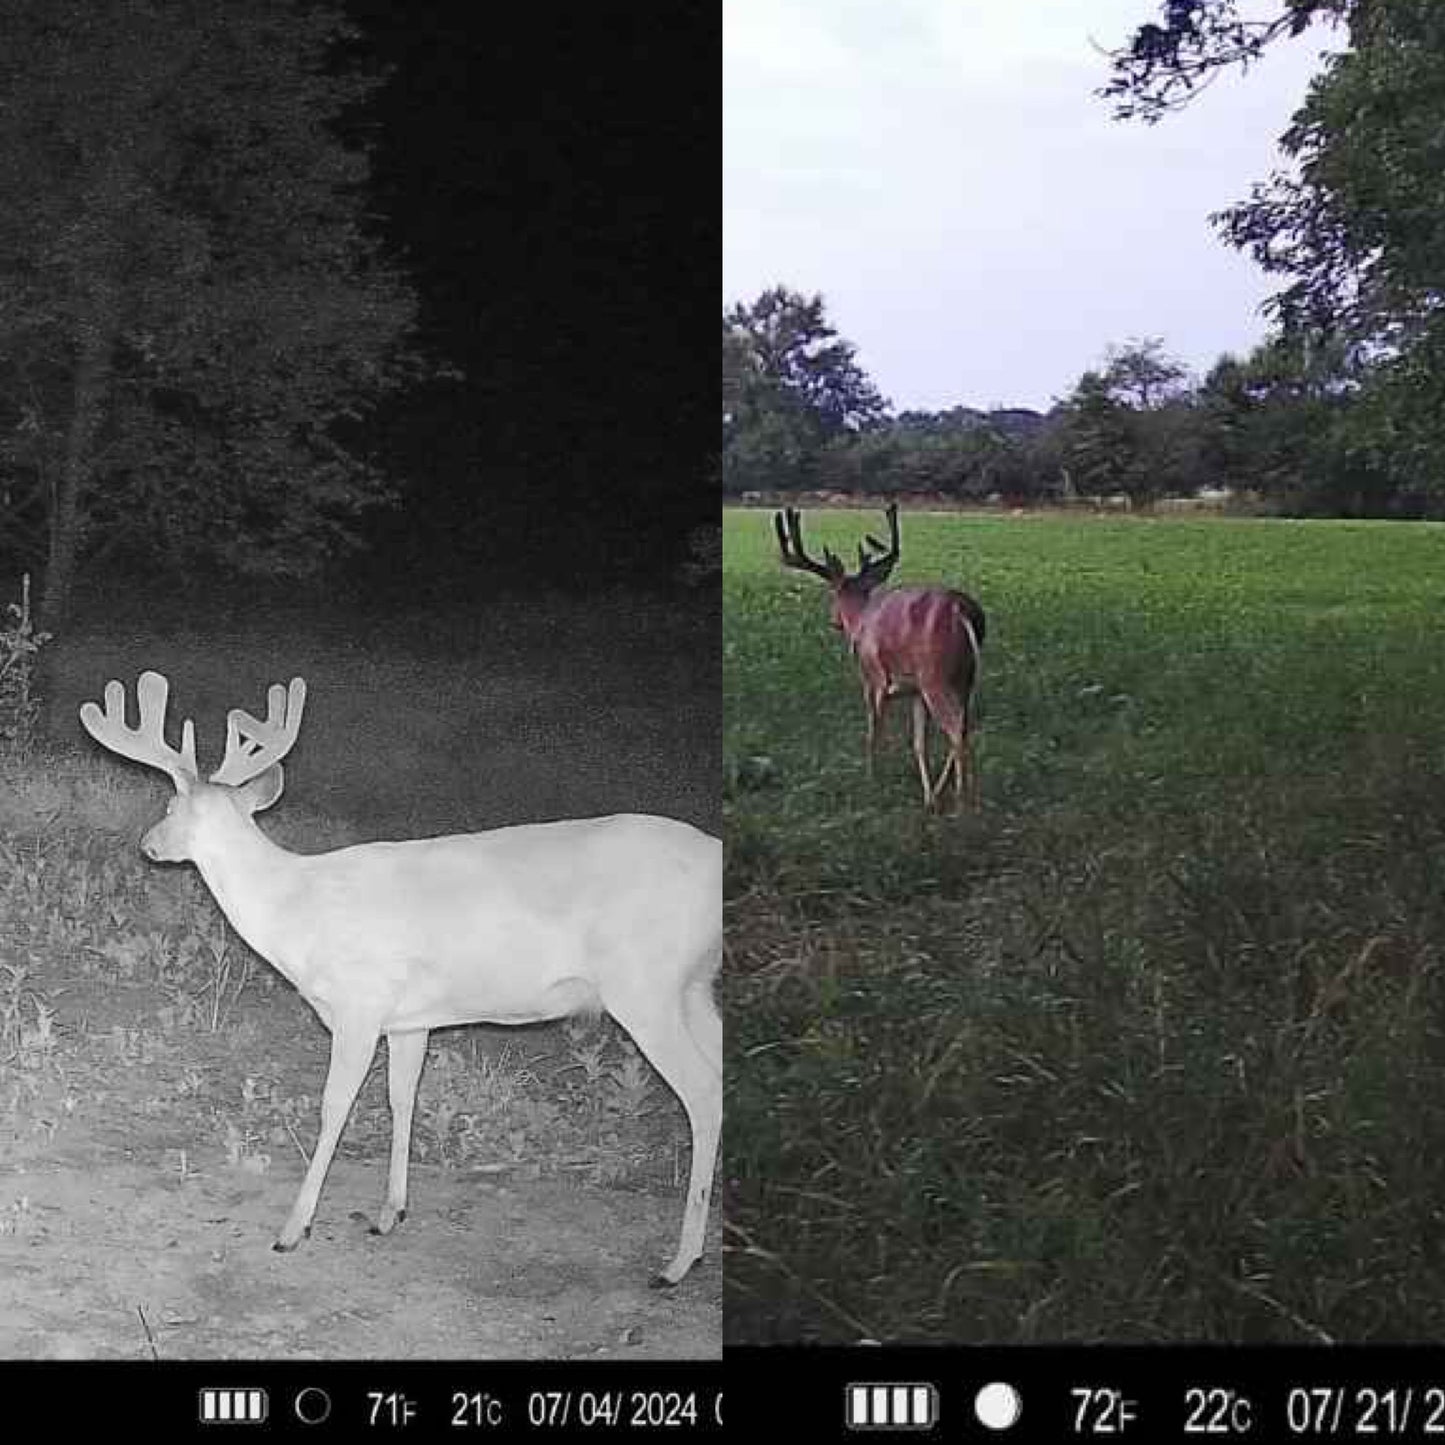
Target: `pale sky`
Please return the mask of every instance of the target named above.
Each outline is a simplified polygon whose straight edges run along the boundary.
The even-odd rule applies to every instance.
[[[1235,202],[1282,164],[1276,145],[1336,33],[1316,26],[1243,75],[1225,74],[1186,110],[1153,126],[1113,121],[1110,106],[1092,93],[1108,79],[1107,61],[1092,45],[1115,47],[1142,21],[1158,18],[1159,0],[724,0],[724,302],[750,300],[773,283],[825,297],[831,324],[858,348],[858,361],[897,409],[1050,404],[1113,344],[1157,335],[1169,353],[1201,373],[1224,351],[1247,351],[1265,332],[1257,306],[1278,284],[1221,241],[1207,217]],[[1247,15],[1274,16],[1280,0],[1255,0]]]

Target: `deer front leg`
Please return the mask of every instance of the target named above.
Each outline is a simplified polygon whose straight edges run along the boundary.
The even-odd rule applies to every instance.
[[[415,1102],[428,1039],[428,1030],[387,1033],[388,1055],[389,1099],[393,1126],[387,1197],[372,1233],[386,1235],[405,1218],[408,1186],[409,1150]]]
[[[273,1247],[277,1251],[288,1252],[294,1249],[302,1237],[308,1236],[321,1189],[345,1123],[374,1055],[379,1030],[338,1019],[333,1030],[329,1068],[322,1099],[322,1122],[317,1144],[293,1208]]]
[[[876,780],[876,759],[877,745],[884,729],[886,701],[886,695],[871,685],[865,685],[865,701],[867,712],[866,753],[867,773],[870,783]]]

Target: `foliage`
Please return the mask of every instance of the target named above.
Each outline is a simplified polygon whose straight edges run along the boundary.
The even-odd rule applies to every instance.
[[[1281,143],[1294,165],[1219,218],[1228,238],[1289,282],[1272,303],[1287,333],[1335,336],[1351,348],[1362,401],[1352,417],[1354,443],[1384,488],[1415,494],[1441,491],[1445,444],[1440,405],[1445,388],[1442,268],[1445,264],[1445,185],[1442,181],[1441,121],[1445,103],[1445,13],[1422,0],[1383,0],[1352,12],[1349,50],[1330,60]]]
[[[34,508],[42,505],[48,610],[62,610],[78,558],[118,550],[164,564],[217,562],[229,569],[304,572],[353,539],[358,513],[387,499],[390,486],[352,446],[355,423],[378,399],[423,371],[410,343],[417,305],[408,285],[384,257],[363,212],[368,153],[344,127],[380,79],[350,71],[338,56],[349,31],[338,9],[290,0],[3,0],[5,45],[0,54],[0,176],[7,199],[0,225],[0,267],[7,279],[0,311],[0,454],[33,546],[41,545]]]
[[[679,569],[680,579],[687,585],[697,587],[716,587],[720,581],[722,562],[722,543],[720,523],[711,523],[694,528],[688,535],[688,556]]]
[[[1104,92],[1117,102],[1119,113],[1153,120],[1189,98],[1205,78],[1232,64],[1246,65],[1280,36],[1301,34],[1315,18],[1343,27],[1347,45],[1327,58],[1280,144],[1289,164],[1216,219],[1224,236],[1284,283],[1270,305],[1284,336],[1296,343],[1334,351],[1336,397],[1328,412],[1333,447],[1324,454],[1331,477],[1308,488],[1314,505],[1372,511],[1436,512],[1445,489],[1444,369],[1445,163],[1441,140],[1445,106],[1445,10],[1429,0],[1285,0],[1271,20],[1243,21],[1233,0],[1169,0],[1159,24],[1144,25],[1114,58],[1114,76]],[[1291,426],[1307,439],[1319,405],[1306,400]]]
[[[945,498],[962,503],[1011,505],[1092,500],[1148,505],[1170,499],[1243,494],[1255,504],[1296,515],[1435,516],[1445,512],[1445,489],[1430,480],[1441,473],[1432,458],[1445,453],[1445,396],[1424,338],[1409,354],[1373,359],[1341,334],[1296,327],[1268,339],[1246,357],[1222,356],[1201,383],[1153,337],[1112,346],[1047,415],[1023,409],[908,411],[827,438],[793,393],[771,385],[741,331],[724,325],[725,490],[730,493],[814,490],[835,494]]]
[[[725,316],[725,333],[748,359],[739,369],[742,405],[750,401],[749,384],[761,383],[792,400],[810,418],[822,437],[834,436],[845,431],[864,431],[880,421],[888,406],[856,361],[856,348],[841,337],[826,319],[822,295],[806,297],[780,286],[766,291],[754,303],[734,305]]]
[[[1099,372],[1086,372],[1066,404],[1061,433],[1070,489],[1090,496],[1127,490],[1127,482],[1139,472],[1138,442],[1129,407],[1111,395],[1105,380]]]
[[[1357,11],[1350,27],[1351,49],[1329,58],[1280,144],[1292,166],[1221,217],[1226,236],[1271,272],[1295,278],[1275,302],[1282,319],[1290,328],[1342,332],[1359,345],[1399,349],[1427,328],[1439,306],[1440,257],[1445,250],[1445,191],[1439,123],[1445,89],[1445,13],[1427,0],[1380,0]]]
[[[1352,11],[1358,0],[1278,0],[1279,13],[1265,20],[1240,15],[1238,0],[1161,0],[1160,21],[1141,24],[1126,45],[1111,53],[1113,76],[1101,93],[1115,102],[1116,114],[1123,118],[1139,118],[1151,123],[1185,104],[1222,70],[1232,66],[1248,67],[1277,39],[1300,36],[1315,19],[1336,20]]]
[[[1057,420],[1058,440],[1069,493],[1095,496],[1121,494],[1136,500],[1192,493],[1210,479],[1199,471],[1198,415],[1187,387],[1188,369],[1165,353],[1161,341],[1152,338],[1109,349],[1103,369],[1087,371],[1062,406]]]
[[[1189,378],[1188,368],[1167,354],[1161,338],[1146,338],[1107,348],[1101,379],[1105,390],[1112,399],[1141,411],[1155,410],[1184,394]]]
[[[0,622],[0,751],[24,756],[32,750],[40,721],[40,700],[35,675],[38,653],[51,640],[51,634],[37,627],[31,610],[30,578],[28,573],[23,576],[20,603],[6,603],[8,621]]]
[[[888,406],[856,361],[855,348],[828,323],[822,296],[806,297],[781,286],[768,290],[750,304],[737,303],[723,315],[724,489],[738,493],[762,485],[803,485],[828,441],[867,432],[882,422]]]

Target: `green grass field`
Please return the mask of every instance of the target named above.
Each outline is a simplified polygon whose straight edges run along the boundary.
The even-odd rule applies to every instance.
[[[951,819],[922,816],[900,708],[874,785],[865,776],[857,669],[828,624],[825,587],[777,566],[767,513],[739,510],[725,519],[725,823],[728,840],[728,1340],[1099,1341],[1436,1339],[1445,1337],[1445,749],[1445,527],[1362,523],[904,515],[901,581],[941,580],[975,593],[990,613],[981,695],[982,814]],[[833,511],[807,517],[809,542],[847,555],[878,514]]]

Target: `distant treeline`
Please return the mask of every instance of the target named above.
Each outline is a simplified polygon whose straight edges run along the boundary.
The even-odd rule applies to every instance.
[[[1098,499],[1113,505],[1146,505],[1167,498],[1201,498],[1293,515],[1445,517],[1445,437],[1433,448],[1434,428],[1407,424],[1413,397],[1397,378],[1366,369],[1343,349],[1275,337],[1244,358],[1223,357],[1198,381],[1153,339],[1117,346],[1046,414],[1025,408],[893,413],[859,365],[853,347],[827,323],[823,300],[778,287],[724,314],[723,486],[725,495],[797,491],[935,496],[970,503],[1036,505]]]

